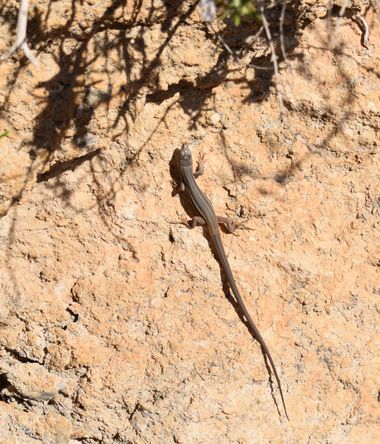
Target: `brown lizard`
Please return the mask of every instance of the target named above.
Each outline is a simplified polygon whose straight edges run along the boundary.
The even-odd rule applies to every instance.
[[[272,367],[279,389],[282,402],[287,419],[289,420],[280,380],[278,375],[272,358],[268,348],[252,319],[244,303],[240,294],[228,261],[221,238],[218,223],[224,223],[228,231],[232,232],[234,228],[230,219],[216,216],[211,203],[199,188],[195,180],[199,176],[203,174],[204,168],[203,158],[201,155],[196,171],[193,173],[193,165],[191,152],[188,146],[183,144],[180,154],[180,163],[181,183],[179,187],[179,191],[187,191],[193,203],[200,215],[193,218],[190,223],[186,223],[191,229],[198,225],[207,225],[209,232],[222,268],[224,271],[229,285],[244,316],[250,329],[260,344]]]

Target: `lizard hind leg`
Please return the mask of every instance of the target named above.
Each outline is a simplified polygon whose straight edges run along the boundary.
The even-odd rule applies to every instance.
[[[202,217],[198,216],[193,217],[191,220],[189,220],[183,215],[179,215],[177,211],[177,215],[179,216],[179,220],[178,222],[174,222],[172,223],[178,224],[182,224],[186,226],[187,228],[192,229],[199,225],[204,225],[207,223],[206,222]]]
[[[171,184],[173,188],[172,195],[173,197],[177,195],[178,194],[183,193],[186,189],[185,185],[182,181],[179,183],[178,183],[173,180],[171,180]]]
[[[206,223],[206,222],[202,217],[198,216],[194,216],[190,221],[186,221],[184,222],[187,227],[191,229],[196,227],[197,226],[202,225],[203,227]]]
[[[232,233],[238,228],[230,218],[222,216],[217,216],[218,225],[219,224],[220,224],[224,225],[228,233]]]

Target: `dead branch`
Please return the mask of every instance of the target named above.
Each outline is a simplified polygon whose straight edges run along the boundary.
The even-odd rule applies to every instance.
[[[10,57],[12,54],[20,48],[24,51],[24,53],[28,60],[36,66],[40,65],[37,60],[32,53],[26,41],[27,27],[28,10],[29,4],[29,0],[21,0],[18,15],[16,30],[16,37],[15,41],[9,50],[0,56],[0,61],[3,61]]]
[[[279,72],[277,56],[276,54],[274,45],[269,26],[268,22],[266,18],[264,7],[261,4],[260,11],[263,24],[266,34],[271,53],[271,60],[273,65],[274,73],[274,79],[280,111],[280,116],[282,122],[285,116],[285,111],[282,94],[280,90]]]
[[[280,40],[281,50],[284,61],[288,67],[289,65],[286,53],[284,37],[284,23],[286,8],[287,5],[286,0],[282,0],[282,6],[279,23],[280,35]]]
[[[359,26],[361,26],[363,30],[362,41],[362,45],[367,49],[369,49],[369,45],[368,41],[369,35],[369,29],[367,24],[363,16],[358,12],[352,17],[359,23]]]

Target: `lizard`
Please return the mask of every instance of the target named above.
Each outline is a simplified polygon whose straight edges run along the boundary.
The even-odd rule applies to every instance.
[[[217,257],[226,276],[230,288],[247,323],[248,327],[257,339],[265,355],[267,356],[276,379],[286,417],[289,420],[281,384],[273,359],[265,342],[258,329],[252,319],[244,303],[239,291],[230,266],[221,238],[219,226],[220,223],[224,224],[229,232],[235,231],[232,221],[225,217],[221,217],[217,216],[210,201],[203,193],[198,186],[195,179],[204,173],[204,158],[201,154],[198,161],[197,169],[193,172],[193,164],[191,151],[187,144],[183,144],[180,152],[179,167],[181,180],[178,189],[179,192],[187,191],[192,202],[200,215],[193,217],[190,222],[184,222],[189,228],[193,228],[199,225],[206,225],[215,249]]]

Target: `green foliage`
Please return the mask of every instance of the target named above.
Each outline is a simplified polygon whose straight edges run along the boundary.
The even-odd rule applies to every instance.
[[[9,135],[9,131],[7,130],[5,130],[1,132],[0,135],[0,139],[4,137],[8,137]]]
[[[243,17],[250,17],[261,23],[262,19],[253,0],[217,0],[216,5],[223,11],[222,15],[222,19],[227,17],[231,18],[235,26],[239,26]]]

